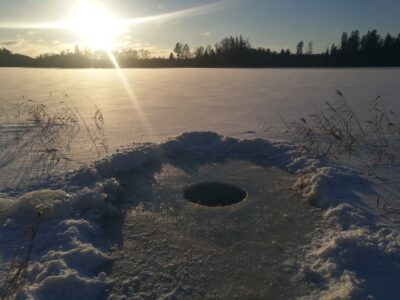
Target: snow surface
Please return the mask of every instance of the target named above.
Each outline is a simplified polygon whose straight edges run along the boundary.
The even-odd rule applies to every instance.
[[[199,131],[213,131],[225,135],[243,138],[265,133],[268,138],[282,139],[282,132],[286,129],[279,116],[278,112],[287,120],[297,119],[308,116],[313,110],[311,103],[319,104],[336,99],[335,89],[340,89],[355,108],[364,108],[379,95],[383,97],[388,107],[400,114],[398,88],[400,81],[400,68],[354,69],[126,69],[122,71],[135,97],[130,98],[115,70],[74,70],[1,68],[0,73],[0,105],[11,104],[22,96],[53,109],[60,105],[60,102],[76,106],[82,116],[86,118],[88,123],[92,123],[95,106],[103,112],[105,123],[105,132],[110,153],[131,143],[144,142],[161,142],[167,138],[176,136],[184,132]],[[96,152],[86,134],[83,129],[71,147],[71,159],[78,162],[89,163],[97,159]],[[16,174],[33,167],[19,161],[15,156],[22,157],[29,154],[29,147],[27,153],[16,154],[13,158],[13,163],[3,166],[0,175],[0,186],[9,186],[13,189],[16,185],[7,174]],[[70,166],[77,167],[72,162]]]
[[[128,173],[118,177],[124,191],[121,196],[127,201],[131,200],[133,208],[127,210],[122,217],[124,221],[115,226],[111,233],[121,241],[115,256],[110,275],[115,281],[110,294],[111,299],[131,298],[158,299],[167,293],[178,299],[268,299],[292,298],[310,293],[310,288],[306,281],[299,282],[290,279],[299,272],[302,252],[300,247],[307,244],[311,241],[310,234],[320,221],[321,213],[318,209],[312,208],[290,189],[293,183],[293,176],[287,172],[262,161],[234,160],[208,156],[203,159],[193,160],[189,158],[175,158],[168,163]],[[186,186],[206,180],[228,182],[244,189],[249,194],[242,202],[229,206],[213,208],[196,205],[184,199],[181,194]]]
[[[18,299],[97,299],[106,293],[112,282],[100,269],[112,259],[107,245],[102,238],[100,226],[103,218],[118,213],[120,186],[116,178],[117,175],[154,163],[168,162],[171,158],[191,158],[218,157],[263,162],[288,170],[297,176],[295,187],[306,201],[323,208],[326,226],[315,229],[312,244],[306,247],[302,275],[308,280],[314,281],[318,288],[307,298],[342,299],[364,299],[368,297],[379,299],[395,299],[398,289],[394,281],[400,274],[400,235],[398,228],[379,218],[378,214],[362,202],[362,195],[373,195],[373,185],[356,170],[311,158],[294,145],[260,139],[245,140],[226,137],[210,132],[191,132],[159,144],[147,144],[117,153],[94,163],[88,168],[81,169],[56,178],[51,182],[42,185],[43,190],[28,193],[16,199],[2,199],[1,204],[1,229],[0,239],[4,241],[19,235],[22,229],[32,223],[37,205],[44,205],[47,209],[43,220],[40,225],[35,245],[36,251],[31,265],[27,284],[18,294]],[[6,268],[14,249],[6,246],[3,250],[2,269]]]
[[[91,166],[77,168],[76,164],[35,184],[28,182],[16,185],[9,181],[18,171],[29,169],[28,165],[13,162],[30,153],[14,153],[3,167],[0,176],[0,278],[4,277],[11,260],[19,244],[9,241],[24,234],[35,218],[37,205],[45,205],[46,212],[40,224],[27,282],[23,290],[19,291],[17,299],[99,299],[108,294],[114,282],[103,270],[113,259],[113,252],[103,235],[102,224],[111,216],[121,214],[121,188],[117,178],[121,173],[174,159],[217,156],[225,158],[264,161],[288,171],[297,177],[294,187],[305,200],[323,210],[324,226],[315,228],[312,243],[304,248],[303,273],[296,279],[314,282],[316,289],[305,299],[398,299],[400,288],[396,281],[400,274],[400,242],[398,210],[377,208],[377,198],[394,197],[394,207],[398,206],[398,167],[382,166],[378,177],[370,177],[358,167],[343,159],[341,163],[312,158],[291,142],[281,142],[284,129],[277,112],[290,119],[306,116],[311,110],[310,102],[321,103],[334,97],[334,89],[340,89],[350,100],[352,106],[360,108],[380,94],[389,107],[398,112],[400,69],[232,70],[123,70],[135,96],[134,100],[129,97],[114,70],[56,70],[0,69],[0,104],[11,103],[22,95],[53,108],[61,101],[72,101],[86,119],[90,119],[94,104],[100,107],[105,117],[107,137],[111,155],[97,161],[87,137],[79,135],[71,150],[73,159]],[[224,137],[211,132],[194,132],[199,130],[212,130],[235,138]],[[146,118],[140,116],[135,101],[139,103]],[[268,136],[273,142],[263,139],[245,139]],[[27,248],[25,239],[21,249]]]

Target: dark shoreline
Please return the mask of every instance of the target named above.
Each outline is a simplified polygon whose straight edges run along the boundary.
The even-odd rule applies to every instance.
[[[348,69],[351,70],[374,69],[389,69],[387,70],[396,69],[400,69],[400,66],[370,66],[354,67],[350,66],[338,67],[332,66],[322,67],[318,66],[314,67],[211,67],[213,66],[207,67],[159,67],[155,66],[153,67],[120,67],[119,69],[127,70],[132,69],[220,69],[243,70],[261,70],[265,69],[278,70],[280,69],[285,70],[291,70],[289,69],[298,70],[302,70],[306,69],[313,70],[336,70],[340,69],[344,70]],[[33,66],[0,66],[0,69],[5,69],[10,68],[14,69],[18,68],[23,69],[43,69],[66,70],[108,70],[117,69],[114,67],[61,67],[53,66],[55,67]]]
[[[303,41],[299,42],[294,53],[289,49],[283,49],[279,52],[268,48],[258,47],[253,47],[248,40],[242,37],[227,37],[216,43],[214,47],[210,45],[197,47],[192,50],[189,45],[178,42],[168,57],[152,57],[150,51],[143,49],[124,49],[115,52],[99,51],[92,51],[88,49],[80,49],[77,45],[74,51],[63,51],[59,53],[49,53],[33,57],[13,52],[5,48],[0,49],[0,67],[58,68],[73,69],[105,69],[119,67],[123,69],[128,68],[230,68],[234,69],[249,68],[281,68],[285,69],[290,68],[377,68],[400,67],[400,34],[393,36],[389,34],[382,36],[375,30],[369,31],[362,37],[357,29],[349,35],[345,32],[342,34],[340,46],[334,44],[324,52],[313,53],[313,42],[308,43],[307,50]]]

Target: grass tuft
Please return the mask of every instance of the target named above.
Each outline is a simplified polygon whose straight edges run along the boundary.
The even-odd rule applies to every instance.
[[[23,97],[16,102],[7,106],[0,105],[0,169],[9,164],[18,162],[22,166],[14,181],[17,185],[21,180],[37,178],[51,174],[54,169],[64,169],[73,161],[81,165],[83,163],[72,159],[71,151],[73,142],[80,132],[87,136],[98,159],[108,151],[107,142],[105,136],[105,128],[104,117],[100,109],[96,106],[92,117],[85,119],[70,99],[68,95],[64,95],[63,101],[58,102],[57,107],[51,109],[45,105]]]
[[[11,260],[11,263],[0,290],[0,299],[13,299],[18,291],[25,283],[28,275],[28,271],[33,249],[34,249],[34,243],[36,238],[40,223],[45,213],[46,208],[42,206],[35,207],[36,212],[36,216],[33,224],[25,228],[20,236],[4,243],[3,245],[15,242],[20,241]],[[25,249],[24,244],[26,243],[26,239],[28,239],[27,249],[24,253],[23,249]]]
[[[398,163],[400,158],[400,120],[395,112],[387,109],[382,97],[378,96],[370,107],[366,118],[360,118],[354,109],[350,106],[349,102],[345,96],[340,90],[336,90],[339,101],[335,103],[327,102],[322,106],[313,105],[314,112],[307,117],[289,123],[284,121],[285,126],[298,138],[304,143],[304,148],[318,156],[322,156],[346,154],[350,157],[356,157],[371,167],[381,164],[385,164],[394,165]]]

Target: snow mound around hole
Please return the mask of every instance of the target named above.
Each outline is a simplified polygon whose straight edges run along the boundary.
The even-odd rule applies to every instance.
[[[98,243],[100,232],[99,225],[96,219],[108,214],[112,211],[112,207],[107,201],[108,194],[104,192],[106,185],[115,184],[118,189],[117,182],[110,183],[109,179],[103,183],[99,183],[93,188],[85,188],[73,195],[61,190],[46,190],[28,193],[18,198],[8,202],[6,207],[0,213],[0,241],[9,241],[19,236],[35,223],[38,207],[45,207],[44,213],[37,228],[37,232],[26,284],[17,292],[16,299],[97,299],[102,295],[104,295],[109,284],[107,277],[99,272],[100,268],[112,259],[107,253],[105,245]],[[10,243],[3,250],[2,254],[5,264],[1,264],[1,272],[5,274],[12,258],[18,250],[18,244]],[[22,249],[26,249],[29,241],[28,235]]]
[[[161,162],[173,158],[185,156],[194,158],[214,154],[222,156],[231,153],[237,156],[258,156],[266,158],[273,147],[269,142],[262,140],[244,141],[228,138],[209,132],[187,133],[161,144],[147,144],[112,155],[93,164],[39,185],[21,196],[12,198],[5,196],[0,199],[0,241],[9,241],[20,235],[36,221],[38,208],[44,209],[35,240],[35,249],[32,255],[26,283],[17,293],[17,299],[97,299],[106,295],[106,291],[112,282],[100,269],[113,259],[108,252],[110,245],[102,238],[101,223],[108,216],[120,213],[118,206],[119,202],[120,185],[114,176],[140,168],[149,163]],[[17,244],[9,243],[2,251],[3,260],[0,264],[0,273],[6,274],[13,256],[17,250]]]
[[[314,234],[314,242],[305,254],[305,259],[303,264],[304,276],[313,280],[321,288],[308,298],[313,299],[395,299],[400,291],[394,279],[400,276],[400,234],[399,229],[383,219],[374,211],[366,207],[362,199],[362,195],[375,195],[372,184],[355,171],[341,166],[322,166],[318,165],[298,175],[294,188],[298,190],[307,201],[326,210],[323,215],[325,226]]]
[[[110,215],[119,214],[120,186],[116,177],[120,174],[144,167],[149,164],[167,162],[172,159],[235,159],[243,159],[262,164],[277,166],[296,175],[295,189],[309,202],[324,209],[325,226],[316,230],[313,243],[304,249],[303,277],[316,283],[317,290],[307,298],[343,299],[388,296],[381,291],[393,289],[391,277],[398,278],[400,270],[392,261],[399,261],[400,234],[397,229],[377,221],[377,217],[363,206],[360,200],[360,193],[373,193],[366,185],[360,186],[361,174],[351,169],[310,157],[294,144],[279,142],[272,142],[262,139],[243,140],[221,136],[212,132],[190,132],[160,144],[146,144],[111,155],[89,166],[59,177],[40,186],[42,190],[35,190],[18,197],[11,198],[3,195],[0,201],[0,243],[14,238],[33,223],[38,205],[45,207],[45,213],[41,221],[35,243],[35,251],[32,257],[26,284],[18,293],[18,299],[97,299],[105,296],[112,281],[100,269],[113,258],[109,254],[110,245],[102,237],[101,222]],[[390,265],[390,275],[380,280],[365,268],[371,263]],[[3,260],[0,264],[0,273],[4,274],[17,246],[8,244],[2,251]]]

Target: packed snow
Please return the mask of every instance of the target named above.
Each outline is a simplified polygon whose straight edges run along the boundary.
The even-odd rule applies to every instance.
[[[2,200],[2,222],[1,239],[5,241],[19,235],[22,229],[32,223],[35,217],[35,208],[42,204],[46,208],[43,219],[40,224],[27,283],[18,294],[18,299],[66,299],[77,298],[96,299],[105,294],[112,282],[100,269],[112,259],[100,231],[100,224],[107,215],[118,213],[118,196],[120,189],[116,176],[147,165],[152,162],[167,162],[171,159],[186,157],[194,160],[200,157],[220,157],[265,162],[289,170],[298,177],[294,186],[308,202],[326,209],[323,214],[326,224],[323,228],[317,228],[311,246],[306,247],[302,270],[305,277],[315,281],[319,288],[309,297],[342,298],[359,298],[372,297],[390,299],[394,294],[396,287],[393,282],[400,272],[399,257],[400,238],[398,229],[377,220],[379,216],[363,204],[358,193],[373,194],[371,184],[356,171],[342,167],[323,163],[307,156],[294,146],[278,142],[272,143],[262,139],[242,140],[225,137],[209,132],[185,134],[160,144],[144,145],[112,155],[95,163],[89,168],[81,169],[55,179],[43,186],[65,186],[67,190],[46,190],[31,192],[16,199]],[[15,249],[6,247],[3,251],[3,271],[7,266],[7,262]],[[391,272],[382,278],[374,276],[375,272]]]
[[[172,160],[193,161],[218,158],[249,161],[274,166],[294,176],[293,188],[306,203],[321,210],[322,222],[312,230],[310,243],[302,247],[302,258],[299,274],[291,279],[295,282],[309,282],[313,288],[303,299],[397,299],[400,292],[396,280],[400,275],[400,234],[395,199],[386,207],[379,203],[389,196],[387,190],[396,191],[398,172],[394,167],[382,166],[378,176],[366,173],[363,168],[345,160],[329,160],[315,157],[308,153],[294,141],[284,141],[284,137],[276,132],[271,133],[271,140],[267,140],[268,133],[250,130],[257,124],[257,108],[261,106],[262,84],[271,79],[271,86],[284,79],[288,86],[303,85],[303,93],[298,98],[306,98],[304,84],[312,89],[311,80],[325,76],[325,87],[340,88],[332,77],[332,70],[319,70],[302,73],[308,80],[290,84],[289,75],[278,70],[278,79],[266,71],[254,71],[263,78],[253,84],[251,71],[243,71],[244,80],[235,71],[219,70],[212,76],[223,77],[219,72],[229,72],[231,87],[214,81],[214,91],[222,87],[227,92],[222,103],[217,102],[219,96],[209,91],[209,100],[205,105],[199,94],[193,95],[184,105],[178,86],[172,87],[165,83],[164,88],[138,92],[140,98],[168,90],[181,96],[177,98],[170,94],[173,108],[166,102],[145,104],[147,113],[156,106],[167,115],[174,113],[177,117],[155,122],[156,114],[147,116],[152,128],[143,128],[132,134],[140,122],[137,118],[124,127],[115,114],[109,122],[116,122],[110,128],[111,154],[93,162],[93,157],[84,153],[79,157],[85,146],[73,150],[75,157],[87,162],[86,166],[55,173],[48,178],[15,186],[3,184],[0,193],[0,243],[1,247],[0,278],[5,278],[15,252],[27,252],[33,224],[39,220],[26,282],[17,294],[17,299],[101,299],[107,297],[115,284],[107,268],[114,260],[115,248],[105,237],[103,224],[113,216],[121,214],[124,207],[123,190],[119,181],[121,175],[135,170],[149,168],[154,164],[166,164]],[[371,84],[367,97],[388,91],[388,101],[394,104],[399,70],[376,70],[387,79],[376,83],[366,75],[358,70],[344,70],[333,76],[358,79],[345,85],[363,88]],[[253,111],[241,110],[239,99],[243,99],[242,85],[235,92],[228,89],[236,84],[246,84],[261,93],[245,105]],[[276,110],[298,115],[304,113],[304,102],[287,101]],[[275,105],[286,97],[293,99],[296,95],[283,94],[274,98],[271,105],[263,106],[260,115],[271,115]],[[203,71],[191,73],[187,83],[197,79],[206,87]],[[7,165],[4,170],[10,173],[20,166]],[[226,135],[209,132],[195,132],[200,129],[211,129]],[[5,92],[8,97],[17,87],[12,85]],[[71,70],[71,77],[63,88],[67,89],[76,71]],[[121,100],[116,100],[115,109],[120,110]],[[6,182],[7,176],[4,171],[0,182]],[[320,97],[323,93],[320,88],[314,97]],[[221,115],[222,110],[228,107],[231,111]],[[271,122],[277,129],[278,118]],[[110,90],[108,96],[115,100],[115,96]],[[51,83],[57,79],[48,74]],[[227,99],[234,96],[232,106]],[[179,135],[185,127],[189,132]],[[209,121],[204,117],[211,112],[210,117]],[[160,295],[168,299],[169,293]],[[33,76],[33,69],[26,76]],[[43,215],[38,216],[38,211],[43,211]],[[283,91],[281,86],[275,92]]]

